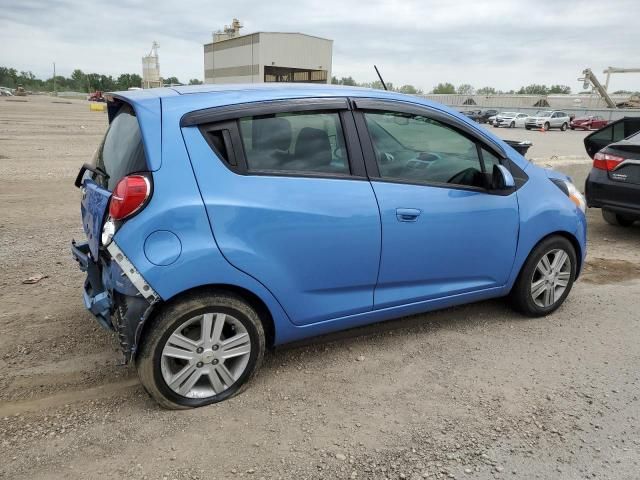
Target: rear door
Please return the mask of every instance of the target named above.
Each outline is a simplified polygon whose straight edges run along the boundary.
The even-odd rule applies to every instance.
[[[302,325],[372,310],[373,294],[378,272],[380,249],[380,219],[375,196],[366,176],[352,116],[345,98],[269,102],[212,110],[209,117],[200,115],[183,121],[183,133],[209,217],[216,242],[226,259],[238,269],[254,277],[272,292],[295,324]]]
[[[404,103],[373,100],[356,100],[356,118],[368,172],[379,204],[382,223],[382,247],[379,278],[375,293],[375,308],[382,308],[483,290],[497,289],[506,284],[513,264],[519,231],[519,212],[515,190],[498,194],[488,191],[485,183],[494,165],[502,162],[493,147],[482,143],[471,136],[449,117],[421,107],[407,107]]]

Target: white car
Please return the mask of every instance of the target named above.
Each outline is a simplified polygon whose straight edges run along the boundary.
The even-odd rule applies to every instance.
[[[566,131],[570,123],[570,118],[567,113],[560,111],[547,110],[545,111],[538,111],[535,116],[530,116],[526,119],[525,126],[526,130],[535,129],[541,129],[546,131],[552,128],[558,128],[562,131]]]
[[[493,124],[494,127],[507,127],[511,128],[518,127],[525,127],[525,121],[528,115],[524,113],[510,112],[502,112],[497,115],[495,120]]]

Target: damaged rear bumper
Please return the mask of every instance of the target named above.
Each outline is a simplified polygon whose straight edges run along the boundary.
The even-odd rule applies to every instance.
[[[101,255],[97,262],[93,259],[87,243],[78,243],[72,241],[71,252],[80,269],[88,275],[84,282],[83,297],[85,306],[94,316],[100,325],[107,329],[117,331],[126,362],[130,361],[135,354],[142,327],[160,298],[120,249],[115,242],[111,242],[105,254]]]

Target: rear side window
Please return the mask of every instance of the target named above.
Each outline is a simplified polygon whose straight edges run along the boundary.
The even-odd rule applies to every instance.
[[[94,180],[103,187],[112,191],[122,178],[133,173],[148,170],[139,124],[133,109],[128,104],[124,103],[111,123],[102,143],[95,154],[95,166],[107,174],[108,178],[98,175],[94,175]]]
[[[336,174],[350,174],[349,166],[344,136],[339,114],[335,112],[303,112],[301,113],[281,113],[261,116],[245,117],[239,120],[240,131],[249,171],[269,171],[302,172]]]

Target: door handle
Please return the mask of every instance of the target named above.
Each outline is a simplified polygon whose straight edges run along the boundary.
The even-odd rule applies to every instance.
[[[396,208],[396,214],[397,220],[401,222],[415,222],[421,214],[421,210],[412,208]]]

